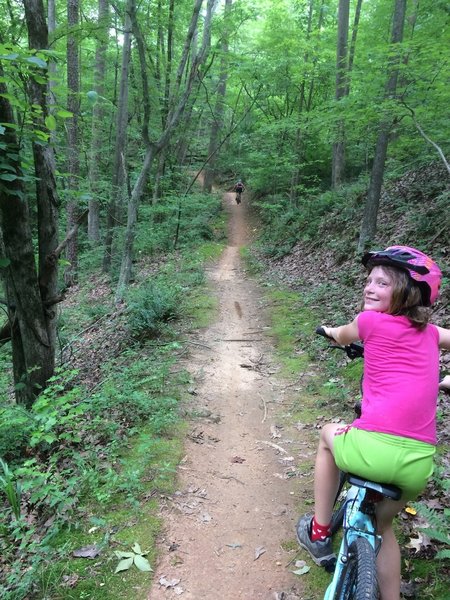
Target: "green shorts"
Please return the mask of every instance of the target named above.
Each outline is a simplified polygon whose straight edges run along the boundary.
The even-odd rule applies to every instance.
[[[433,457],[436,451],[436,447],[430,444],[409,438],[395,436],[388,434],[366,431],[351,427],[347,432],[335,434],[333,445],[333,452],[336,464],[342,470],[379,483],[393,484],[403,489],[402,500],[411,500],[416,498],[424,489],[428,480],[433,472]]]

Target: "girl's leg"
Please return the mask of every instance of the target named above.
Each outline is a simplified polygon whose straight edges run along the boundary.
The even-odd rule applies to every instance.
[[[331,523],[333,503],[339,486],[339,470],[335,463],[332,451],[334,434],[343,425],[329,424],[322,429],[316,459],[314,486],[315,500],[315,514],[313,519],[309,513],[299,519],[296,529],[297,538],[301,547],[308,551],[315,563],[328,569],[334,565],[336,558],[333,552],[331,541],[330,523]]]
[[[339,487],[339,470],[334,460],[333,451],[333,443],[335,434],[338,429],[342,429],[343,424],[327,424],[322,429],[316,458],[315,467],[314,492],[315,498],[315,515],[316,521],[322,525],[328,525],[331,521],[334,501]]]
[[[400,550],[394,533],[392,524],[394,518],[402,509],[405,505],[405,501],[394,501],[386,499],[379,503],[376,510],[377,524],[377,532],[384,538],[377,559],[377,569],[381,600],[400,600],[401,564]]]

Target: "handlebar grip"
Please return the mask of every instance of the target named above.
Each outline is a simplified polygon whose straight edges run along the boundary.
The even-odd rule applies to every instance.
[[[320,335],[328,339],[333,340],[333,338],[327,335],[323,327],[321,326],[320,326],[316,328],[316,334]]]

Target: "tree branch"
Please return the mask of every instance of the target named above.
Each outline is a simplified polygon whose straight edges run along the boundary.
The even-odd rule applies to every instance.
[[[436,143],[427,136],[420,125],[416,119],[414,110],[409,106],[407,105],[405,101],[402,101],[403,106],[409,111],[414,124],[421,135],[424,139],[436,149],[444,164],[450,176],[450,165],[447,160],[442,150],[437,143]]]

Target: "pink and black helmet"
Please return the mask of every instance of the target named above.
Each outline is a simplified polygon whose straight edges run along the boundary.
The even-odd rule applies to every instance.
[[[391,246],[382,251],[375,251],[366,253],[361,260],[364,266],[370,266],[383,265],[396,267],[405,270],[413,281],[418,285],[421,291],[423,304],[425,306],[431,306],[436,300],[438,296],[442,278],[442,274],[440,269],[436,263],[429,257],[419,250],[405,246]]]

